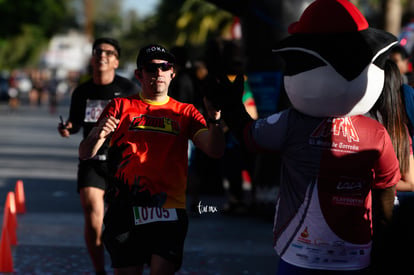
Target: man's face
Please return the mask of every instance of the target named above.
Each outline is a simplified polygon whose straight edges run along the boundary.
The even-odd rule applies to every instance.
[[[171,81],[174,76],[173,64],[166,62],[168,61],[157,59],[153,59],[145,64],[142,69],[138,74],[137,72],[137,77],[143,87],[144,90],[152,93],[165,95],[168,93],[168,89]]]
[[[98,45],[94,48],[91,63],[92,67],[93,65],[94,70],[105,71],[113,71],[118,68],[119,65],[118,54],[116,50],[113,46],[109,44],[104,43]]]

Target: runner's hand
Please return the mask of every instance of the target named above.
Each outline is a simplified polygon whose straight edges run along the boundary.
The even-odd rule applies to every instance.
[[[62,137],[69,137],[70,135],[70,131],[72,128],[73,127],[71,122],[69,121],[65,123],[59,123],[57,128],[58,130],[58,131]]]
[[[112,134],[116,129],[119,122],[119,119],[116,118],[112,116],[108,116],[110,117],[103,118],[99,123],[97,127],[96,125],[98,137],[99,139],[104,138],[106,138]]]

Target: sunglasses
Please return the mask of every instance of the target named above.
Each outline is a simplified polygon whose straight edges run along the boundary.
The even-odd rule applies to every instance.
[[[104,54],[105,52],[105,55],[109,57],[113,56],[118,57],[117,53],[115,52],[117,51],[107,50],[96,48],[97,49],[93,49],[93,55],[96,56],[101,56],[103,52]]]
[[[157,72],[159,70],[157,69],[161,69],[164,72],[170,70],[173,66],[173,64],[171,63],[165,62],[163,63],[149,63],[143,66],[143,68],[146,72],[153,73]]]

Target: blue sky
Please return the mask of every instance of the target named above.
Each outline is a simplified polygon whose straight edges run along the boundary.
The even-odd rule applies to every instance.
[[[144,16],[152,12],[157,5],[159,1],[160,0],[124,0],[123,3],[123,8],[124,10],[135,9],[140,16]]]

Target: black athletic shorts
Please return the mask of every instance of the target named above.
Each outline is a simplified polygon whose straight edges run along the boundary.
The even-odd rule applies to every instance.
[[[185,209],[175,209],[177,216],[177,220],[173,221],[157,221],[143,224],[135,225],[136,217],[133,212],[132,206],[127,206],[123,207],[111,205],[109,206],[104,218],[104,224],[103,241],[106,248],[110,255],[113,268],[120,268],[148,264],[150,267],[150,259],[153,254],[158,255],[174,263],[177,271],[179,270],[182,264],[184,243],[188,228],[188,217]],[[157,215],[162,216],[164,211],[172,211],[160,208],[146,208],[151,210],[145,210],[147,217]],[[145,219],[145,214],[141,216]]]
[[[77,188],[78,193],[80,188],[87,187],[96,187],[105,190],[106,188],[106,181],[108,168],[106,163],[108,162],[99,160],[90,159],[88,160],[80,160],[78,165]]]

